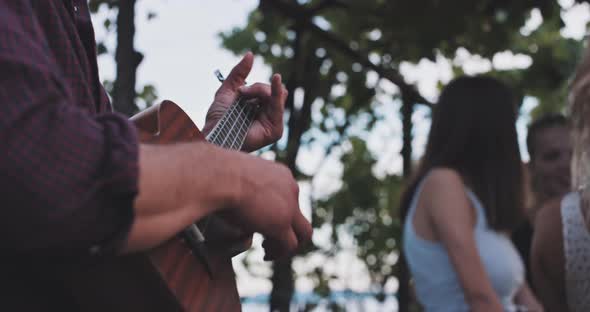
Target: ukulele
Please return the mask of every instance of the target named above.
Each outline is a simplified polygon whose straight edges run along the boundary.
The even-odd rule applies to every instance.
[[[231,257],[248,249],[251,242],[250,236],[236,243],[227,245],[229,238],[239,236],[236,230],[219,218],[213,215],[191,226],[174,238],[148,252],[151,262],[185,311],[241,311],[241,305],[231,261]],[[202,134],[189,117],[179,106],[170,101],[165,101],[142,112],[131,118],[139,130],[140,141],[149,144],[165,144],[204,140],[227,149],[240,150],[257,110],[257,104],[238,99],[228,110],[206,138]]]
[[[231,259],[251,246],[251,235],[246,236],[214,214],[192,225],[168,241],[149,251],[103,258],[99,261],[88,260],[56,270],[56,286],[66,289],[69,294],[68,299],[82,311],[93,312],[124,312],[131,311],[154,312],[239,311],[241,306]],[[137,127],[140,141],[147,144],[167,144],[204,140],[222,147],[236,150],[240,149],[257,112],[257,103],[240,98],[228,108],[225,114],[206,138],[182,109],[172,101],[165,101],[141,112],[131,118]]]

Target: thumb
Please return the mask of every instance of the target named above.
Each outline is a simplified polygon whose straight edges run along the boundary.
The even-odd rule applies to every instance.
[[[233,68],[223,84],[224,87],[228,87],[232,90],[236,90],[240,87],[244,85],[246,79],[251,70],[253,63],[254,56],[251,52],[247,52],[239,63]]]

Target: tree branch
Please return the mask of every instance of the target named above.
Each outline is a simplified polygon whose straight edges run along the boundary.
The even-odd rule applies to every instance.
[[[349,8],[349,4],[344,1],[338,0],[325,0],[316,5],[316,6],[309,9],[308,12],[311,16],[313,16],[317,14],[323,10],[329,8]]]
[[[261,7],[268,8],[273,8],[283,15],[294,20],[300,25],[326,42],[344,53],[357,62],[374,71],[383,78],[387,79],[400,88],[400,92],[416,103],[432,107],[432,103],[426,99],[417,91],[415,87],[405,82],[403,76],[397,71],[392,68],[386,68],[372,63],[369,59],[367,52],[353,49],[348,45],[346,41],[340,38],[335,34],[322,29],[313,23],[308,11],[301,8],[301,6],[290,4],[282,0],[260,0]],[[332,0],[326,0],[322,3],[328,2],[332,2]],[[322,6],[321,2],[318,6]]]
[[[118,7],[117,22],[117,46],[115,55],[115,59],[117,66],[117,74],[113,89],[113,105],[116,110],[125,114],[130,117],[137,112],[138,108],[136,104],[136,79],[137,69],[143,58],[142,54],[135,50],[134,46],[135,26],[134,21],[136,0],[121,2]]]
[[[334,34],[324,30],[311,22],[309,25],[309,30],[328,43],[337,48],[362,65],[373,70],[381,77],[387,79],[397,86],[402,94],[405,94],[416,103],[425,105],[431,107],[432,103],[423,97],[415,88],[415,87],[405,82],[403,76],[397,71],[391,68],[385,68],[377,65],[371,62],[368,57],[368,53],[352,49],[345,41],[339,38]]]

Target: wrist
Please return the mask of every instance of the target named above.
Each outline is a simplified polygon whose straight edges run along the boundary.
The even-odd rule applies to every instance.
[[[206,206],[206,214],[210,214],[229,207],[235,207],[243,196],[242,186],[243,154],[239,152],[224,149],[208,143],[203,142],[195,143],[195,148],[201,157],[192,157],[192,168],[190,176],[193,178],[189,185],[197,185],[195,179],[206,185],[199,189],[206,190],[204,196],[194,196],[195,200],[195,205],[202,206]],[[202,150],[206,150],[206,156],[202,157],[203,155]],[[190,189],[195,190],[192,186]]]

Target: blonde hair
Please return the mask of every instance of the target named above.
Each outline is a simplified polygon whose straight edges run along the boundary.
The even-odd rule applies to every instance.
[[[571,118],[573,145],[574,146],[572,164],[571,168],[572,172],[572,185],[574,189],[579,191],[585,199],[590,199],[590,99],[590,50],[587,43],[583,58],[577,68],[568,96],[568,107]]]

